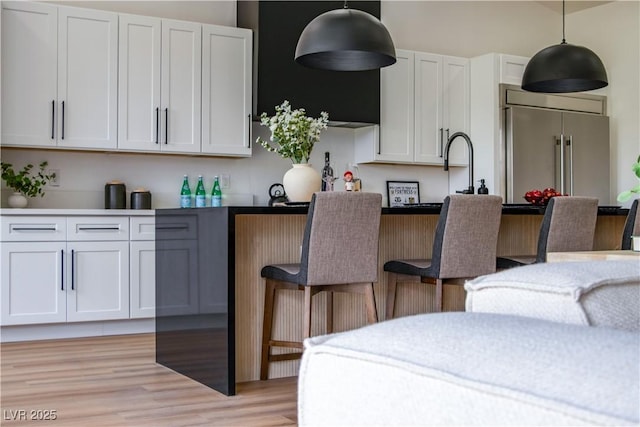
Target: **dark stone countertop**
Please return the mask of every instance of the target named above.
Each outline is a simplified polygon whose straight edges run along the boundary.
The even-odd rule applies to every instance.
[[[279,215],[286,214],[306,214],[308,209],[308,204],[293,204],[289,206],[228,206],[229,214],[234,215],[252,214],[256,215],[271,214]],[[419,206],[389,207],[382,207],[382,215],[439,215],[442,203],[424,203]],[[538,206],[530,204],[505,204],[502,211],[503,215],[543,215],[547,206]],[[628,209],[617,206],[600,206],[598,209],[598,215],[605,216],[627,216]],[[202,208],[190,208],[193,209],[204,209]]]

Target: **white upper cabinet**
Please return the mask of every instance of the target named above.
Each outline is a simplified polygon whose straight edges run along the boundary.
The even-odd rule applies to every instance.
[[[84,148],[117,148],[117,73],[118,25],[117,14],[99,11],[75,8],[60,7],[58,11],[58,106],[58,145],[65,147]]]
[[[468,59],[415,52],[415,135],[416,145],[415,162],[419,163],[439,165],[443,163],[445,146],[450,135],[456,132],[468,132],[469,124],[469,68]],[[465,145],[453,145],[449,153],[450,164],[466,164],[467,154]]]
[[[2,101],[2,145],[111,149],[116,148],[117,140],[117,14],[106,12],[25,2],[3,2],[2,27]]]
[[[57,98],[57,7],[44,4],[25,2],[2,2],[2,132],[2,145],[35,146],[43,146],[48,147],[56,145],[55,124],[55,110]]]
[[[405,163],[414,164],[443,165],[443,152],[447,139],[447,135],[459,131],[468,132],[469,124],[469,65],[466,59],[398,49],[396,53],[397,61],[394,65],[381,69],[381,120],[379,141],[374,138],[356,140],[355,156],[357,162]],[[450,152],[450,161],[452,165],[460,164],[466,165],[467,154],[465,145],[455,145]]]
[[[177,21],[162,20],[161,97],[161,142],[163,151],[176,152],[201,152],[201,49],[202,34],[201,24]]]
[[[201,80],[201,24],[130,15],[120,15],[119,62],[119,149],[126,150],[156,151],[194,153],[200,152]]]
[[[251,156],[251,111],[252,81],[252,31],[245,29],[207,25],[203,26],[202,80],[202,131],[202,153],[244,156]]]
[[[161,20],[156,18],[127,15],[119,15],[119,71],[118,148],[136,150],[158,150],[160,146],[160,79],[161,57]]]
[[[2,146],[12,146],[199,154],[233,156],[251,156],[252,32],[246,29],[206,25],[203,37],[203,24],[32,2],[6,2],[2,3],[2,101]]]
[[[375,156],[375,160],[394,162],[412,162],[414,158],[414,58],[413,52],[397,50],[396,55],[397,61],[394,65],[381,69],[381,122],[379,147]]]
[[[447,56],[443,56],[443,61],[442,65],[443,69],[442,104],[442,127],[444,135],[443,142],[444,146],[449,136],[456,132],[470,133],[470,66],[468,58],[463,58]],[[468,163],[468,149],[462,141],[457,141],[450,149],[449,157],[451,165],[459,165],[466,166]]]
[[[355,137],[355,162],[360,163],[374,162],[387,163],[412,163],[414,159],[415,144],[414,135],[414,52],[396,49],[396,64],[380,69],[380,112],[381,124],[378,132],[368,130],[362,132],[365,137]]]
[[[522,78],[527,64],[530,58],[519,56],[500,54],[500,83],[511,84],[520,86],[522,82]]]

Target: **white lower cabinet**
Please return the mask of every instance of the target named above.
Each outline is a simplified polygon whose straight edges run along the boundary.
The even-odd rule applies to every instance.
[[[2,236],[0,282],[0,322],[1,326],[116,320],[153,317],[155,302],[155,264],[154,217],[131,217],[131,237],[129,232],[130,220],[129,216],[95,216],[91,217],[65,216],[1,216]]]
[[[66,293],[67,305],[67,322],[102,320],[129,319],[129,241],[100,242],[94,241],[87,242],[68,242],[67,247],[67,255],[69,259],[67,263]]]
[[[131,217],[130,267],[130,318],[151,318],[155,316],[155,230],[155,217]]]
[[[11,325],[62,322],[66,322],[66,292],[64,275],[66,242],[3,242],[1,250],[1,286],[0,290],[1,306],[1,325]]]

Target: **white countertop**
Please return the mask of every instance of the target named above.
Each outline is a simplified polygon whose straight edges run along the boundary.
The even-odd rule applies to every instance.
[[[21,209],[11,208],[2,208],[0,211],[0,216],[12,216],[16,215],[27,216],[49,216],[53,215],[68,216],[76,215],[79,216],[155,216],[155,210],[151,209],[142,210],[128,209],[50,209],[28,208]]]

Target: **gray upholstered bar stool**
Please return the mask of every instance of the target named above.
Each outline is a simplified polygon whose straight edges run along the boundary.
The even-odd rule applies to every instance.
[[[260,376],[262,380],[267,379],[269,363],[273,361],[292,360],[301,358],[301,351],[271,354],[272,346],[303,350],[302,341],[286,341],[273,339],[272,334],[275,295],[277,290],[283,289],[304,290],[304,339],[311,335],[312,296],[322,291],[328,291],[327,306],[327,334],[333,331],[333,314],[332,292],[364,293],[368,323],[377,323],[377,313],[373,288],[373,283],[377,281],[379,234],[382,199],[381,194],[358,192],[321,192],[313,195],[308,212],[301,253],[300,263],[290,264],[268,265],[262,268],[260,275],[266,279]]]
[[[640,210],[638,209],[639,201],[637,198],[632,204],[629,210],[625,223],[622,236],[621,249],[624,250],[632,250],[632,236],[640,236]]]
[[[467,279],[495,272],[495,260],[502,209],[502,200],[500,196],[477,195],[450,195],[445,198],[436,227],[431,260],[392,260],[384,263],[384,271],[389,272],[387,297],[386,318],[391,319],[394,315],[398,279],[406,278],[406,276],[418,276],[423,283],[436,284],[436,310],[442,312],[443,290],[443,282],[462,284]]]
[[[568,196],[550,198],[545,211],[539,233],[536,255],[521,255],[497,258],[497,269],[503,269],[536,263],[546,262],[547,252],[589,251],[593,249],[598,207],[598,199],[586,197]]]

